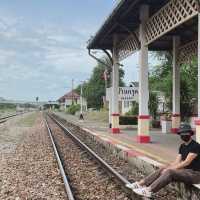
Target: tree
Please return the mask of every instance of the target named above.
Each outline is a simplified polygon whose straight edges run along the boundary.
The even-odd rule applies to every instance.
[[[103,106],[103,98],[101,97],[105,96],[105,81],[103,78],[104,72],[106,68],[107,70],[109,75],[108,84],[107,86],[110,87],[111,85],[111,76],[112,66],[109,59],[107,58],[103,58],[103,61],[107,63],[109,67],[107,67],[101,63],[97,63],[97,66],[94,68],[90,78],[89,81],[83,84],[83,97],[85,97],[87,99],[88,107],[99,109]],[[124,86],[123,78],[124,76],[124,71],[121,67],[119,70],[119,84],[120,86]],[[80,85],[79,85],[76,90],[80,95]]]
[[[181,79],[180,86],[180,99],[181,115],[183,119],[184,119],[190,116],[195,111],[193,110],[195,101],[197,98],[197,65],[197,59],[193,58],[191,62],[180,66],[180,75]],[[150,74],[149,80],[150,82],[150,91],[160,91],[164,93],[165,94],[166,102],[167,106],[170,111],[172,110],[172,58],[170,54],[165,52],[165,53],[161,52],[160,53],[156,53],[156,57],[160,58],[164,58],[162,63],[160,65],[156,66],[151,69]]]
[[[156,93],[151,91],[149,95],[149,110],[151,115],[154,120],[156,120],[157,113],[158,107],[158,98]]]

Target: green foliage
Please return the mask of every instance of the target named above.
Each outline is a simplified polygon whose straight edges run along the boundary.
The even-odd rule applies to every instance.
[[[129,116],[134,115],[138,116],[139,112],[139,104],[138,103],[134,101],[133,103],[132,101],[132,106],[130,111],[125,114],[125,115]]]
[[[194,111],[194,105],[197,99],[197,88],[198,80],[197,82],[198,75],[197,77],[198,72],[197,67],[197,59],[193,58],[190,64],[185,64],[181,66],[180,71],[181,82],[180,85],[180,93],[181,99],[180,97],[181,117],[186,118],[196,111]],[[158,58],[164,58],[161,64],[157,66],[156,66],[151,70],[149,78],[150,86],[150,91],[159,91],[164,93],[166,100],[166,107],[167,105],[169,111],[173,110],[172,109],[172,59],[170,55],[170,54],[161,52],[163,53],[157,53],[156,56]],[[150,96],[150,98],[150,105],[153,100],[152,98],[152,101]]]
[[[68,107],[67,112],[68,113],[74,115],[75,115],[76,112],[80,110],[80,105],[72,105]]]
[[[189,66],[185,64],[186,65],[181,66],[181,86],[180,84],[181,91],[180,89],[181,97],[181,114],[184,119],[192,115],[192,114],[198,112],[194,110],[194,105],[197,100],[198,82],[198,78],[197,74],[198,74],[197,64],[197,60],[198,59],[194,58]]]
[[[103,64],[99,63],[97,63],[97,65],[93,70],[92,74],[89,80],[83,84],[83,97],[87,98],[88,108],[95,108],[98,110],[103,107],[103,101],[102,97],[105,96],[105,90],[106,86],[109,87],[110,87],[111,83],[111,74],[110,76],[111,71],[111,65],[110,61],[106,58],[103,58],[104,62],[105,62],[110,65],[110,67],[107,69],[109,73],[109,77],[107,82],[107,86],[105,80],[103,79],[103,75],[106,68]],[[119,84],[120,86],[124,86],[123,78],[124,76],[124,70],[120,68],[119,73]],[[80,95],[80,85],[79,85],[76,90]]]
[[[158,98],[156,93],[151,91],[149,95],[149,109],[150,113],[154,120],[155,119],[156,119],[158,107]]]
[[[149,77],[150,94],[152,91],[156,91],[163,92],[165,96],[166,100],[166,108],[167,106],[170,111],[172,108],[172,59],[170,54],[162,52],[158,52],[155,56],[155,57],[160,60],[161,58],[162,60],[161,64],[156,66],[151,69]],[[151,105],[152,103],[150,102],[149,104]],[[150,99],[151,101],[151,98]]]
[[[16,109],[16,105],[14,104],[4,103],[6,104],[3,103],[1,104],[0,105],[0,110],[12,109]]]
[[[119,119],[119,124],[122,125],[137,125],[138,124],[138,120],[137,116],[120,116]]]

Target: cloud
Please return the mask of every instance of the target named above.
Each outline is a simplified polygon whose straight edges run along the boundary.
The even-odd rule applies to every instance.
[[[79,80],[84,80],[84,77],[88,77],[95,62],[89,58],[85,49],[87,38],[88,40],[88,34],[87,30],[77,30],[74,28],[61,28],[56,24],[40,24],[36,27],[28,26],[25,22],[23,18],[17,18],[13,19],[10,17],[5,18],[0,17],[0,36],[1,40],[0,53],[0,71],[1,77],[0,82],[3,83],[7,91],[1,88],[2,94],[9,98],[15,98],[19,99],[26,98],[31,99],[35,96],[40,95],[43,99],[57,98],[66,92],[66,88],[70,89],[71,79],[74,78],[77,80],[77,85]]]

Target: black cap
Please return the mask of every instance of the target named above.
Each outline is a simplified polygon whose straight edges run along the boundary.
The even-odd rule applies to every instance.
[[[194,133],[190,125],[186,123],[181,123],[180,127],[177,133],[180,135],[193,135]]]

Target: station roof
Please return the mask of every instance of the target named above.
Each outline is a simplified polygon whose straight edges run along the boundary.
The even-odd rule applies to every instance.
[[[138,30],[140,22],[139,15],[139,9],[142,4],[149,4],[149,10],[151,16],[167,3],[170,1],[168,0],[121,0],[117,5],[101,27],[98,31],[95,36],[91,38],[87,47],[89,49],[100,49],[111,50],[113,47],[113,37],[116,33],[121,41],[124,39],[130,34],[126,29],[133,31]],[[180,35],[182,44],[186,43],[197,38],[197,17],[195,17],[166,34],[150,44],[149,47],[150,50],[168,50],[172,49],[172,35]]]

